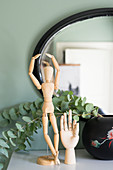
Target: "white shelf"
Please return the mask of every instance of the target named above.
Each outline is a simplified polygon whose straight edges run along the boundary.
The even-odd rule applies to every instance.
[[[59,156],[61,163],[60,165],[46,166],[44,166],[36,164],[37,157],[44,155],[47,155],[46,151],[30,151],[27,153],[13,153],[13,154],[10,161],[8,168],[8,170],[26,170],[24,169],[31,170],[54,170],[70,170],[71,167],[71,170],[101,170],[112,169],[113,165],[113,161],[107,161],[99,160],[95,159],[89,155],[85,149],[79,149],[77,150],[76,151],[76,165],[68,165],[64,164],[65,151],[62,151],[61,149]]]

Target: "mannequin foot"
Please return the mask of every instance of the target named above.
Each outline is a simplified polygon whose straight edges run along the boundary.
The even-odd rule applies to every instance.
[[[57,157],[57,159],[55,159],[55,163],[56,165],[60,165],[60,161]]]
[[[57,150],[54,160],[55,164],[58,165],[60,164],[60,160],[58,158],[59,152]]]

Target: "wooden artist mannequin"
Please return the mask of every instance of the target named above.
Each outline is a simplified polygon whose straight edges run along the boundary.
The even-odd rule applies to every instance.
[[[39,157],[37,161],[39,164],[43,165],[47,165],[60,164],[60,162],[58,158],[58,151],[59,137],[57,125],[56,119],[54,113],[54,107],[52,102],[52,98],[54,91],[54,90],[58,89],[59,84],[59,80],[60,74],[59,66],[54,56],[46,53],[46,57],[47,56],[52,59],[53,64],[57,71],[56,74],[55,81],[54,83],[52,82],[51,81],[53,73],[53,69],[48,63],[47,65],[44,69],[45,81],[41,86],[39,82],[33,74],[33,72],[35,60],[36,59],[41,55],[39,54],[35,55],[37,56],[32,57],[31,62],[29,68],[29,75],[31,78],[34,84],[38,89],[42,89],[43,94],[44,98],[44,101],[42,109],[43,113],[42,118],[43,129],[44,137],[51,151],[53,156],[47,156]],[[50,117],[50,121],[53,128],[54,134],[54,147],[51,140],[48,134],[48,115],[47,115],[48,113]]]
[[[74,148],[77,144],[79,140],[79,123],[76,123],[76,120],[73,121],[73,126],[72,123],[72,113],[70,109],[69,111],[68,122],[68,126],[67,123],[67,115],[65,112],[64,115],[61,116],[60,123],[60,130],[61,128],[60,132],[61,140],[63,145],[66,149],[65,154],[65,164],[75,164],[76,162],[75,156],[75,152]]]

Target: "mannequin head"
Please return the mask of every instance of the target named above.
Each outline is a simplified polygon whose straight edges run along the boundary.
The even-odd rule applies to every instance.
[[[45,80],[46,82],[50,82],[52,78],[53,74],[53,67],[49,66],[46,66],[44,69]]]

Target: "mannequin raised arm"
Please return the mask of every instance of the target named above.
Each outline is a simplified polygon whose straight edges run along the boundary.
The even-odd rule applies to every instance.
[[[60,69],[58,63],[53,55],[46,53],[47,56],[52,59],[53,64],[56,70],[57,70],[55,79],[54,88],[56,91],[59,87],[60,75]]]
[[[29,75],[32,80],[34,84],[37,88],[37,89],[41,89],[41,86],[39,82],[33,74],[33,72],[35,60],[36,59],[41,55],[39,54],[35,55],[34,57],[32,57],[29,68]]]

